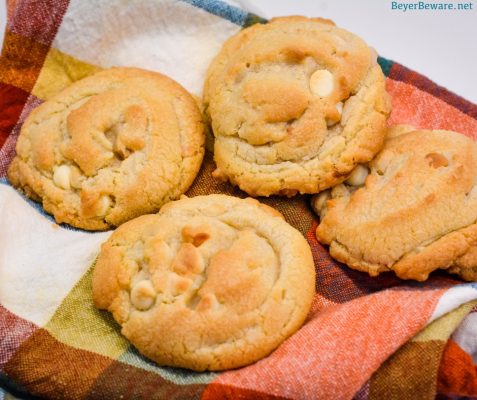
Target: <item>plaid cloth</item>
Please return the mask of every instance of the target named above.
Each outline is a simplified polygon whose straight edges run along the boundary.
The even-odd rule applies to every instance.
[[[167,0],[126,2],[119,0],[13,0],[8,3],[8,24],[0,64],[0,385],[0,398],[7,398],[5,390],[17,396],[62,399],[228,399],[312,399],[384,399],[477,397],[477,285],[460,281],[437,272],[425,283],[401,281],[388,273],[374,279],[334,262],[315,238],[316,221],[308,205],[309,197],[300,195],[290,199],[272,197],[264,201],[280,210],[289,222],[303,233],[312,249],[317,271],[316,294],[310,314],[304,326],[267,358],[244,368],[218,373],[198,373],[175,368],[163,368],[144,358],[120,335],[118,326],[108,313],[95,310],[91,298],[91,270],[100,245],[111,232],[92,233],[57,225],[38,205],[24,198],[9,185],[6,173],[22,123],[33,108],[67,85],[102,68],[117,65],[132,65],[163,72],[177,80],[193,93],[199,95],[207,66],[225,39],[243,27],[264,20],[216,0]],[[477,106],[451,93],[418,74],[392,61],[379,58],[395,108],[388,123],[404,123],[423,128],[452,129],[477,139]],[[208,152],[201,171],[188,195],[219,192],[245,196],[239,190],[211,179],[212,157]]]

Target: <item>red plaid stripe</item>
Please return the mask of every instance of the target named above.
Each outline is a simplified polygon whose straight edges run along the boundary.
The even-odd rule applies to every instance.
[[[14,11],[12,13],[7,25],[8,30],[22,36],[34,39],[38,42],[48,46],[52,43],[68,6],[68,0],[17,0]]]

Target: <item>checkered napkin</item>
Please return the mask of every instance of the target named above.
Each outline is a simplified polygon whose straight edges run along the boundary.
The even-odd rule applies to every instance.
[[[311,312],[304,326],[268,357],[248,367],[220,373],[198,373],[176,368],[163,368],[144,358],[120,335],[118,326],[107,313],[94,309],[91,298],[91,270],[101,244],[111,232],[92,233],[57,225],[38,205],[24,198],[9,185],[6,173],[22,123],[32,109],[69,84],[106,67],[122,65],[135,66],[162,72],[177,80],[193,93],[199,95],[207,66],[225,39],[249,24],[265,21],[254,15],[216,0],[140,0],[127,2],[120,0],[13,0],[8,3],[8,24],[0,64],[0,385],[0,399],[7,391],[17,396],[68,399],[183,399],[187,398],[222,399],[323,398],[392,399],[477,396],[477,285],[458,281],[439,272],[424,283],[402,281],[387,273],[375,279],[334,262],[315,238],[316,220],[309,208],[307,195],[290,199],[272,198],[263,200],[280,210],[289,222],[302,232],[311,246],[317,270],[316,293]],[[379,62],[387,78],[387,88],[393,99],[393,111],[389,123],[404,123],[423,128],[455,130],[477,139],[477,106],[451,93],[418,74],[392,61],[380,57]],[[202,169],[188,195],[222,192],[240,196],[245,194],[228,185],[210,179],[213,163],[211,154],[207,154]]]

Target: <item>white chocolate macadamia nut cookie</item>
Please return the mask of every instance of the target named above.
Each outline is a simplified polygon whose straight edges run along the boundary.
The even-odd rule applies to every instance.
[[[224,195],[210,195],[183,199],[166,204],[158,214],[141,216],[120,226],[103,245],[93,273],[93,300],[98,308],[109,310],[122,328],[122,333],[140,352],[160,365],[183,367],[199,371],[229,369],[246,365],[266,356],[302,325],[309,311],[315,291],[315,270],[311,251],[305,238],[285,221],[279,212],[251,198],[241,199]]]
[[[17,155],[9,168],[8,175],[11,183],[31,198],[42,203],[45,210],[53,215],[58,223],[64,222],[87,230],[105,230],[145,213],[157,212],[164,203],[177,198],[187,190],[198,172],[203,157],[205,136],[200,112],[193,98],[180,85],[164,75],[135,68],[113,68],[98,73],[75,83],[33,110],[23,125],[16,147]]]
[[[274,18],[267,24],[256,24],[241,31],[227,41],[209,68],[204,90],[204,106],[215,136],[214,157],[217,167],[213,174],[216,178],[229,181],[253,196],[266,196],[277,194],[291,196],[297,193],[316,193],[339,183],[359,164],[367,162],[382,148],[387,118],[391,109],[390,98],[385,89],[385,79],[377,60],[377,54],[362,40],[348,31],[338,28],[330,21],[317,18],[295,17]]]
[[[448,131],[415,130],[409,127],[397,126],[390,129],[383,148],[368,165],[369,174],[365,177],[365,170],[351,174],[344,183],[318,195],[312,201],[312,206],[319,214],[321,220],[316,232],[319,241],[329,246],[331,256],[355,269],[367,272],[372,276],[391,270],[400,278],[424,281],[433,270],[444,269],[470,281],[477,281],[477,144],[462,134]],[[361,184],[353,187],[348,183]]]

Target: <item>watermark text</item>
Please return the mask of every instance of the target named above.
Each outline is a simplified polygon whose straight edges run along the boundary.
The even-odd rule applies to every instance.
[[[430,10],[443,11],[454,10],[459,11],[474,10],[474,5],[472,1],[462,2],[456,2],[452,3],[448,2],[437,2],[421,1],[413,2],[395,1],[391,1],[391,10],[399,10],[403,12],[412,11]]]

